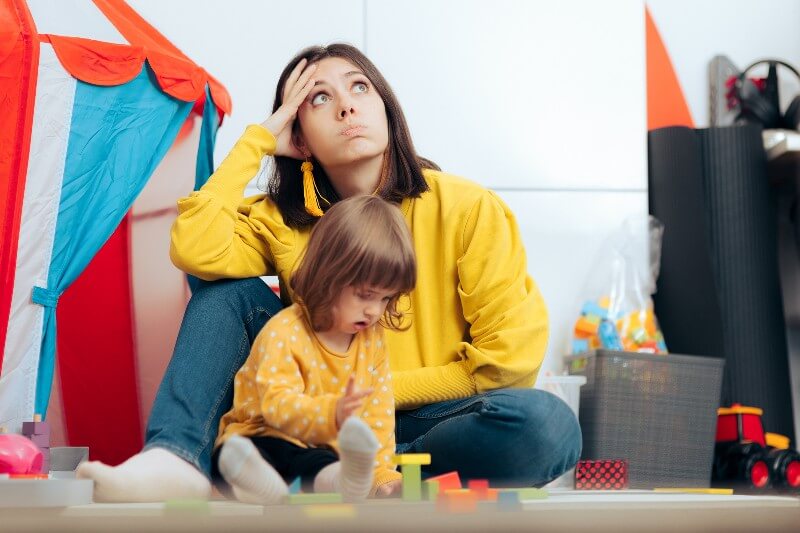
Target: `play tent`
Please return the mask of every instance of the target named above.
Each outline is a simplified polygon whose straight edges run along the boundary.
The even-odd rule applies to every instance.
[[[168,227],[175,214],[175,199],[202,184],[211,172],[214,140],[221,118],[231,110],[230,96],[219,82],[182,53],[122,0],[0,0],[0,294],[0,425],[13,432],[36,413],[47,414],[55,375],[60,385],[59,415],[69,444],[92,446],[92,457],[115,463],[141,447],[143,423],[165,362],[158,363],[156,375],[147,377],[147,401],[142,401],[143,372],[136,340],[159,336],[137,331],[137,293],[147,294],[146,303],[155,314],[159,308],[170,309],[173,321],[179,320],[185,296],[183,278],[167,264]],[[153,347],[162,359],[172,347]],[[174,343],[174,326],[165,337]],[[157,285],[169,277],[169,289]],[[154,186],[154,172],[163,185]],[[137,238],[137,225],[145,228]]]

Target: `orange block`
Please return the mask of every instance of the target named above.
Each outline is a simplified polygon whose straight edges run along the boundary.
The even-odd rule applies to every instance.
[[[468,513],[476,511],[478,498],[475,492],[469,490],[460,489],[447,491],[438,495],[437,502],[437,510],[450,513]]]
[[[580,317],[576,322],[574,330],[576,334],[582,333],[583,334],[594,335],[598,332],[599,324],[590,321],[584,317]]]
[[[426,481],[439,481],[439,494],[449,490],[454,490],[462,488],[461,480],[457,471],[454,471],[434,477],[426,478]]]

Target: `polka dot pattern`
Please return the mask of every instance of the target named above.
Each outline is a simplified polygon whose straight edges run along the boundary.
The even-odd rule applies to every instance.
[[[394,405],[388,359],[382,329],[375,327],[362,331],[354,337],[348,354],[342,356],[320,349],[317,338],[296,306],[290,306],[270,320],[256,339],[247,360],[234,378],[234,407],[223,418],[222,435],[233,433],[279,437],[299,444],[326,445],[336,447],[337,433],[335,418],[336,401],[343,396],[349,378],[354,377],[357,389],[373,388],[373,393],[362,401],[362,407],[353,414],[367,421],[381,444],[376,463],[377,469],[396,470],[391,460],[395,450],[394,427]]]

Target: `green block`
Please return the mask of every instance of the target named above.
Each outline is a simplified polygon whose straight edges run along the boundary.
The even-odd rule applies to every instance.
[[[435,480],[427,480],[423,482],[423,497],[428,501],[436,501],[438,495],[439,489],[439,481]]]
[[[406,501],[421,501],[422,497],[421,492],[421,465],[406,464],[401,466],[401,470],[403,478],[402,483],[402,499]]]
[[[520,501],[524,500],[539,499],[547,499],[549,495],[547,491],[542,489],[534,488],[511,488],[507,489],[499,489],[499,492],[517,492]]]
[[[210,514],[210,509],[208,501],[204,500],[194,500],[188,499],[184,500],[177,499],[164,501],[163,513],[174,514],[172,513],[187,514]]]
[[[343,501],[342,493],[300,493],[298,494],[288,494],[288,504],[327,504],[342,503]]]

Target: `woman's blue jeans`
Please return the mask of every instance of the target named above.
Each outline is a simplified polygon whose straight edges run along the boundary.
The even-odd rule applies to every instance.
[[[424,476],[458,470],[463,479],[488,479],[492,485],[536,486],[543,485],[573,467],[580,455],[582,439],[577,419],[567,405],[552,394],[534,389],[501,389],[464,399],[431,404],[411,411],[396,411],[397,453],[431,453],[433,464],[423,467]],[[210,477],[212,452],[221,417],[232,405],[234,375],[249,355],[251,344],[265,323],[282,308],[282,302],[259,278],[200,282],[189,303],[178,335],[174,352],[159,389],[148,422],[145,449],[159,447],[172,451]]]

